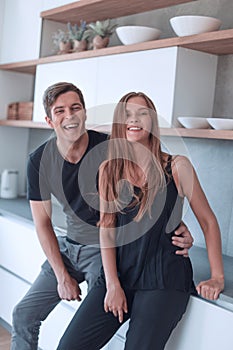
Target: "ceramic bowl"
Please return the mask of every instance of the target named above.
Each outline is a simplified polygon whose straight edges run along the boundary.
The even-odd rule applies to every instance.
[[[210,127],[208,121],[207,123],[207,118],[201,117],[178,117],[178,120],[181,124],[183,126],[186,128],[203,129],[209,128]]]
[[[215,129],[220,130],[233,130],[233,119],[217,118],[207,118],[207,120],[210,126]]]
[[[158,39],[161,34],[161,32],[159,29],[150,27],[142,26],[121,26],[116,28],[116,32],[118,37],[123,44],[126,45],[134,44],[142,42],[154,40]]]
[[[170,23],[175,33],[179,36],[185,36],[203,33],[206,32],[215,31],[219,29],[221,25],[221,21],[219,19],[211,17],[205,16],[189,15],[185,15],[187,16],[177,16],[170,19]]]

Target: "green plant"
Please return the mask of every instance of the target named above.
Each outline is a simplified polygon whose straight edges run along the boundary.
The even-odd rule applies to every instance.
[[[87,30],[86,21],[82,21],[81,19],[79,27],[78,24],[74,24],[73,27],[70,22],[67,24],[68,34],[71,41],[76,40],[80,41],[82,40],[86,40],[88,35],[87,34]]]
[[[88,26],[87,34],[88,34],[91,36],[99,35],[102,38],[111,36],[113,34],[114,30],[117,26],[118,25],[113,25],[110,23],[110,19],[106,19],[108,20],[101,21],[97,21],[94,23],[90,23]]]
[[[53,43],[57,49],[58,47],[59,49],[59,45],[61,42],[66,43],[70,42],[70,40],[69,33],[60,29],[57,30],[57,31],[53,33],[52,37],[53,41]]]

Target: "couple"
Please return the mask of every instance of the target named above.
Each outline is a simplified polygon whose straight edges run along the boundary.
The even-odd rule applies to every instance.
[[[220,233],[216,219],[210,208],[191,164],[185,157],[169,155],[161,151],[157,116],[153,102],[143,93],[129,93],[120,100],[115,110],[111,137],[107,141],[107,135],[85,129],[86,111],[82,93],[77,87],[69,83],[60,83],[50,86],[44,93],[44,103],[47,123],[55,130],[56,136],[41,146],[30,156],[28,164],[28,196],[38,236],[47,257],[40,274],[26,295],[14,309],[11,350],[37,349],[40,323],[44,320],[61,299],[69,300],[82,299],[79,284],[86,279],[90,291],[71,322],[60,342],[58,349],[68,350],[100,349],[113,335],[123,322],[130,318],[130,324],[125,349],[163,349],[172,331],[184,313],[193,287],[191,265],[186,251],[192,244],[192,238],[184,225],[179,226],[181,219],[183,198],[187,197],[205,235],[211,270],[211,278],[199,284],[196,289],[199,294],[208,299],[216,299],[224,286]],[[67,218],[67,236],[56,238],[51,221],[51,195],[55,196],[62,205]],[[98,246],[98,237],[100,237],[101,256]],[[95,182],[98,177],[98,196]],[[185,248],[177,251],[174,245]]]

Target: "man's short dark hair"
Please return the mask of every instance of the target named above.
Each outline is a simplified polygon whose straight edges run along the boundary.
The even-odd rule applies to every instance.
[[[85,103],[83,95],[80,89],[75,86],[74,84],[66,82],[60,82],[52,85],[48,87],[45,91],[43,95],[43,103],[46,114],[50,119],[52,118],[51,111],[51,107],[60,95],[70,91],[73,91],[77,93],[79,97],[84,109],[85,109]]]

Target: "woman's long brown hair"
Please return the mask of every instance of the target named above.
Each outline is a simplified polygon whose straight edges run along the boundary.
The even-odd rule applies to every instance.
[[[99,225],[103,227],[114,227],[115,223],[116,212],[122,211],[122,204],[119,195],[121,188],[122,180],[128,180],[133,178],[139,166],[134,161],[132,144],[126,138],[126,105],[129,99],[133,97],[143,97],[148,107],[152,122],[152,126],[149,138],[149,149],[151,161],[150,166],[146,175],[146,181],[145,185],[141,186],[141,193],[140,198],[134,195],[133,186],[129,186],[132,196],[139,205],[139,209],[137,214],[133,220],[139,221],[146,212],[151,213],[151,207],[158,190],[165,185],[164,170],[164,162],[161,149],[160,138],[157,113],[154,104],[148,96],[141,92],[130,92],[122,97],[116,107],[114,113],[112,129],[111,135],[109,140],[107,160],[103,165],[100,173],[101,175],[99,179],[100,201],[102,200],[101,209],[101,217]]]

